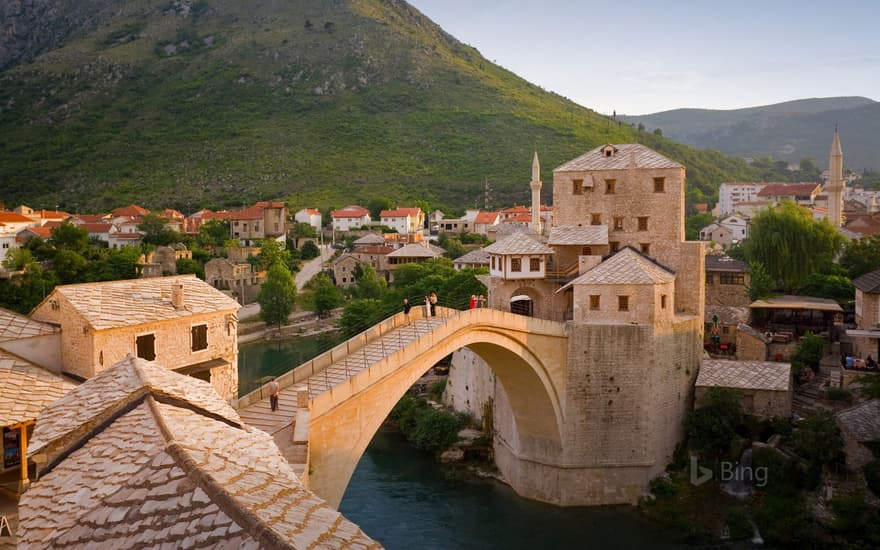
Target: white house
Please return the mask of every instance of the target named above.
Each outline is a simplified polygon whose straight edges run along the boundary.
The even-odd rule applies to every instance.
[[[332,228],[337,231],[348,231],[362,227],[371,223],[371,217],[369,211],[362,207],[355,205],[350,205],[338,210],[331,211]]]
[[[382,210],[380,214],[381,224],[393,229],[402,234],[418,233],[424,227],[424,214],[418,206],[413,208],[399,208],[392,210]]]
[[[316,231],[320,232],[322,223],[322,216],[319,210],[316,209],[304,208],[295,213],[294,220],[299,223],[307,224],[314,228]]]
[[[748,234],[750,222],[749,218],[744,216],[732,215],[724,219],[719,222],[720,225],[729,229],[730,230],[732,239],[737,242],[740,242],[748,238]]]
[[[739,203],[753,202],[758,200],[758,193],[769,183],[757,182],[725,182],[720,185],[719,190],[719,195],[718,212],[719,216],[724,216],[736,212],[736,205]]]
[[[545,279],[547,258],[554,250],[522,232],[518,232],[503,239],[485,248],[484,251],[489,254],[489,261],[490,275],[508,280],[517,279]]]

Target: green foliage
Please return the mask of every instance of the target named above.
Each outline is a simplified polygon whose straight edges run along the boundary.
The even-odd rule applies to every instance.
[[[798,424],[792,436],[792,444],[796,453],[810,462],[812,467],[828,464],[838,459],[843,447],[843,441],[841,433],[832,414],[825,410],[820,410],[808,416]]]
[[[873,492],[875,496],[880,496],[880,460],[875,459],[863,467],[863,472],[868,488]]]
[[[270,270],[272,266],[277,264],[282,266],[289,271],[290,267],[292,261],[290,251],[285,248],[284,244],[272,239],[267,238],[262,240],[260,252],[256,258],[257,265],[265,270]]]
[[[313,240],[308,240],[301,246],[300,251],[300,256],[303,260],[307,260],[315,258],[320,255],[320,250]]]
[[[799,290],[799,294],[808,296],[831,299],[843,303],[849,303],[853,302],[855,294],[855,290],[849,279],[845,276],[819,273],[812,273],[807,278]]]
[[[257,300],[260,305],[260,318],[268,325],[277,324],[279,328],[288,318],[293,309],[296,297],[296,287],[293,277],[287,267],[281,263],[274,263],[269,267],[267,279],[263,285],[258,295]]]
[[[82,274],[86,271],[88,264],[87,260],[81,255],[73,250],[66,249],[62,249],[57,251],[52,262],[52,268],[62,284],[71,284],[79,281]]]
[[[145,244],[150,244],[160,246],[167,246],[180,240],[181,236],[167,226],[167,221],[163,218],[155,214],[150,213],[143,216],[142,222],[138,225],[138,229],[144,234],[142,241]]]
[[[375,197],[368,200],[366,207],[370,212],[371,218],[375,221],[379,221],[381,217],[380,214],[382,210],[388,210],[393,209],[393,202],[389,199],[385,197]]]
[[[204,247],[223,247],[225,242],[230,239],[230,228],[228,220],[221,220],[214,219],[204,222],[199,228],[198,243]]]
[[[791,363],[795,377],[799,376],[802,370],[808,368],[818,372],[820,362],[824,354],[825,346],[825,341],[823,337],[807,332],[799,341],[791,358]]]
[[[798,470],[797,465],[773,447],[761,447],[753,449],[752,462],[753,469],[764,468],[767,473],[767,484],[759,489],[764,492],[774,495],[785,496],[795,496],[803,488],[801,483],[802,475]]]
[[[299,238],[317,238],[318,235],[314,227],[307,223],[295,222],[291,230],[294,237]]]
[[[57,250],[66,250],[82,254],[89,246],[89,238],[88,233],[85,229],[77,227],[68,221],[63,221],[61,224],[53,229],[48,244],[52,246]]]
[[[32,252],[27,248],[21,247],[23,248],[13,248],[7,251],[6,256],[3,261],[3,267],[10,270],[17,270],[32,269],[38,266],[37,261]]]
[[[736,435],[736,429],[743,419],[743,414],[738,394],[732,390],[724,388],[712,388],[706,393],[701,405],[688,414],[685,425],[687,434],[693,447],[711,457],[720,457],[728,451]]]
[[[664,476],[660,476],[651,480],[649,486],[650,492],[657,497],[674,497],[678,492],[675,484],[671,480],[670,478]]]
[[[342,305],[343,301],[343,295],[342,290],[335,286],[329,277],[325,273],[320,273],[314,277],[306,284],[304,294],[302,299],[304,307],[316,312],[319,316],[323,317],[332,310]]]
[[[874,375],[863,375],[857,379],[860,386],[859,391],[862,396],[871,399],[876,399],[880,398],[880,376]]]
[[[445,389],[447,380],[445,378],[432,383],[428,390],[428,394],[430,398],[436,402],[440,402],[442,398],[442,395]]]
[[[853,279],[880,268],[880,238],[876,235],[872,235],[848,241],[839,260],[840,265],[845,268],[848,276]]]
[[[811,274],[823,271],[830,265],[834,257],[841,248],[845,239],[826,220],[814,221],[809,210],[789,201],[783,201],[779,206],[762,211],[756,215],[752,221],[749,238],[745,245],[749,262],[760,262],[773,279],[779,281],[786,292],[792,293],[803,285]]]
[[[696,213],[686,217],[685,224],[685,228],[686,240],[699,240],[700,236],[700,230],[712,223],[713,219],[712,215],[708,213]]]
[[[443,451],[458,440],[458,432],[467,425],[467,416],[453,413],[442,409],[436,410],[427,403],[423,398],[406,395],[396,404],[389,417],[396,422],[404,435],[416,447],[427,452],[438,452]]]
[[[841,402],[850,403],[853,401],[853,397],[852,393],[845,389],[833,387],[830,387],[825,389],[825,398],[830,401],[837,401]]]
[[[381,301],[376,299],[356,299],[349,302],[346,306],[342,316],[337,320],[337,326],[344,335],[348,336],[352,336],[361,332],[385,318],[385,309]]]
[[[758,300],[771,296],[776,285],[772,278],[767,272],[762,263],[758,262],[751,262],[749,269],[749,295],[751,300]]]
[[[463,245],[461,241],[457,238],[449,238],[446,242],[444,247],[446,251],[447,256],[451,259],[455,259],[465,254],[465,250]]]
[[[361,275],[357,279],[357,283],[354,288],[353,293],[356,298],[375,299],[381,299],[385,293],[387,286],[387,282],[381,277],[379,277],[374,268],[367,264],[362,267]]]
[[[843,496],[834,498],[830,503],[834,516],[832,523],[834,530],[847,535],[862,532],[875,514],[870,506],[865,499],[863,494],[855,494],[853,495]]]
[[[204,266],[195,260],[186,258],[181,258],[176,261],[177,274],[194,274],[199,278],[203,280],[205,279],[205,275]]]
[[[811,516],[803,497],[799,495],[795,496],[766,495],[759,506],[754,509],[754,520],[766,542],[774,545],[785,546],[803,545],[807,548],[812,547],[818,537],[818,526]]]

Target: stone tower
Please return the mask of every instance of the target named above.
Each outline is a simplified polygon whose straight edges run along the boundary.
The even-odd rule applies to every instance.
[[[843,196],[845,184],[843,177],[843,156],[837,129],[836,127],[830,152],[829,165],[829,177],[826,189],[828,197],[828,204],[827,217],[829,221],[834,227],[838,227],[842,225]]]
[[[530,229],[540,236],[542,231],[541,218],[541,193],[542,183],[540,177],[540,167],[537,152],[535,150],[532,166],[532,176],[530,186],[532,194],[531,207],[531,216]]]

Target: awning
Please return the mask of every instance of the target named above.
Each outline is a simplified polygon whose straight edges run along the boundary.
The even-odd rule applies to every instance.
[[[840,305],[833,300],[820,298],[801,296],[781,296],[762,300],[758,300],[749,305],[754,309],[777,309],[810,310],[840,312],[844,311]]]
[[[864,337],[876,339],[880,339],[880,330],[867,330],[851,329],[847,329],[846,333],[848,337],[849,336]]]
[[[231,365],[227,360],[220,358],[197,363],[174,369],[175,372],[185,375],[190,375],[214,368]]]

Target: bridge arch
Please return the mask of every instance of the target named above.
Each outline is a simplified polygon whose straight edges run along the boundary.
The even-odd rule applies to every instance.
[[[561,451],[563,418],[562,385],[567,347],[563,324],[492,310],[475,309],[453,316],[447,324],[354,377],[347,383],[311,400],[309,434],[310,462],[309,487],[332,505],[338,506],[357,463],[376,432],[400,398],[438,360],[466,346],[482,357],[495,373],[509,399],[514,418],[516,445],[526,455],[549,450]]]

